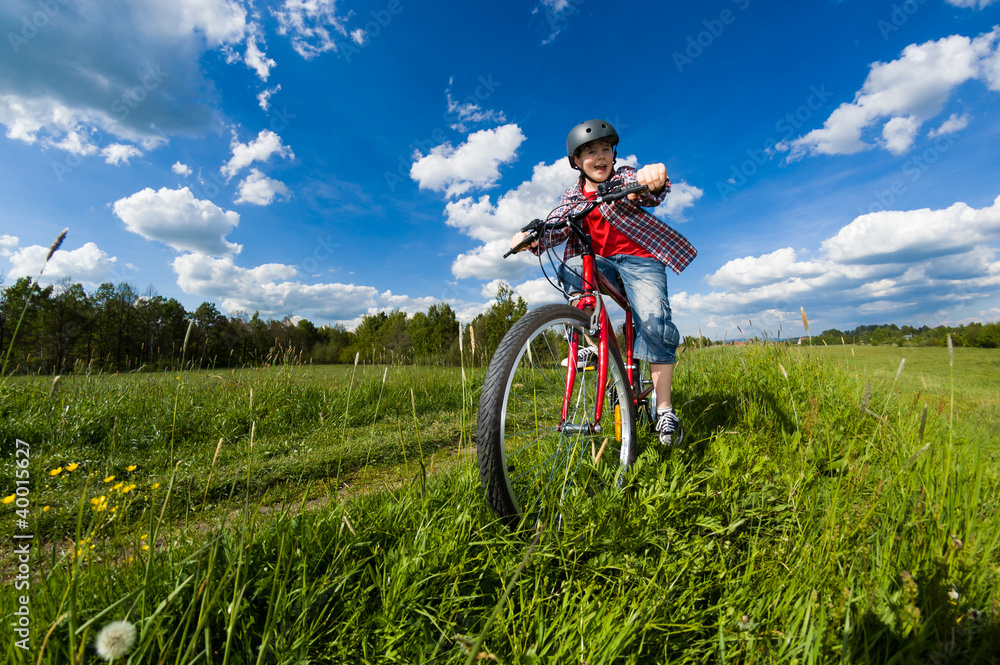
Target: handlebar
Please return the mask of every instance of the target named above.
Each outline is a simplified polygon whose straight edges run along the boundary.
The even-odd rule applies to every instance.
[[[618,181],[613,181],[599,185],[597,196],[593,199],[587,201],[588,205],[582,211],[560,219],[556,222],[551,222],[547,220],[534,219],[520,230],[529,234],[522,241],[502,256],[506,258],[525,249],[537,240],[543,230],[556,228],[563,225],[570,224],[585,217],[598,205],[602,203],[608,203],[622,199],[632,194],[636,194],[648,191],[648,187],[643,184],[636,183],[626,186],[621,186]]]

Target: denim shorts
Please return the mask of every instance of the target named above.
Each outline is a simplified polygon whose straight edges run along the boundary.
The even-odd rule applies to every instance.
[[[609,257],[595,256],[595,267],[613,284],[622,284],[632,307],[634,324],[639,332],[635,347],[635,358],[652,363],[671,364],[676,363],[676,349],[680,341],[679,331],[672,322],[668,296],[665,265],[656,259],[622,254]],[[564,288],[570,293],[581,292],[582,256],[577,256],[570,259],[559,267],[559,279]]]

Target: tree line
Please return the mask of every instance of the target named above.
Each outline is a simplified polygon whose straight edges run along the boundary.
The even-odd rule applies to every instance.
[[[6,371],[24,373],[66,373],[79,370],[108,371],[160,370],[182,366],[226,368],[290,362],[467,365],[486,365],[506,331],[528,310],[525,301],[503,282],[491,307],[463,326],[448,303],[440,302],[413,316],[399,310],[365,315],[353,331],[340,324],[318,326],[305,318],[263,319],[256,313],[225,316],[209,301],[190,311],[174,298],[165,298],[150,288],[141,293],[128,283],[104,283],[90,293],[80,284],[66,280],[55,286],[41,287],[28,278],[20,278],[12,285],[0,289],[0,362],[7,358]],[[863,325],[851,330],[830,329],[813,338],[813,343],[842,344],[944,345],[949,333],[955,345],[1000,349],[1000,323],[972,323],[956,327],[915,327],[892,324]],[[712,343],[704,337],[685,339],[686,346],[706,346]]]
[[[830,329],[813,338],[813,342],[825,342],[829,345],[845,343],[880,345],[915,346],[941,346],[946,345],[949,333],[955,346],[986,348],[1000,348],[1000,321],[991,323],[971,323],[954,327],[938,326],[933,328],[926,326],[914,327],[906,325],[901,327],[895,324],[877,324],[863,325],[851,330]]]
[[[0,363],[6,359],[6,371],[22,373],[66,373],[79,370],[106,371],[162,370],[183,365],[197,367],[234,367],[296,362],[331,363],[461,364],[485,364],[509,327],[527,311],[527,305],[503,283],[492,306],[463,327],[449,304],[441,302],[411,316],[399,310],[366,315],[353,331],[340,324],[317,326],[305,318],[262,319],[258,313],[222,315],[213,303],[204,302],[191,312],[174,298],[165,298],[150,288],[141,293],[129,283],[104,283],[91,293],[78,283],[63,282],[43,287],[25,277],[8,286],[0,286]]]

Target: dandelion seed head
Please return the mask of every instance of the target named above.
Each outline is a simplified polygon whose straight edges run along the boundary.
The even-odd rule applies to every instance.
[[[96,649],[99,656],[106,661],[111,661],[124,657],[134,645],[136,637],[136,628],[127,621],[118,621],[107,625],[100,631],[96,639]]]

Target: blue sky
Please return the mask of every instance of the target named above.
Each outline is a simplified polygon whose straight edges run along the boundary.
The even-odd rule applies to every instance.
[[[180,300],[189,310],[208,300],[226,314],[259,312],[266,318],[296,316],[353,327],[364,314],[396,308],[415,314],[444,299],[467,321],[488,307],[502,279],[534,305],[557,299],[529,255],[500,259],[510,235],[524,223],[547,212],[574,177],[564,157],[565,135],[575,123],[595,116],[611,120],[621,133],[620,163],[665,162],[675,189],[656,212],[696,244],[700,255],[682,275],[670,275],[671,304],[681,332],[718,338],[760,333],[802,334],[800,307],[807,311],[813,332],[879,322],[934,326],[1000,319],[1000,150],[1000,4],[997,0],[813,1],[716,0],[698,3],[601,3],[585,0],[450,4],[431,0],[121,0],[7,0],[0,9],[0,197],[0,270],[5,284],[37,272],[53,239],[67,226],[70,234],[45,270],[44,282],[120,282]]]

